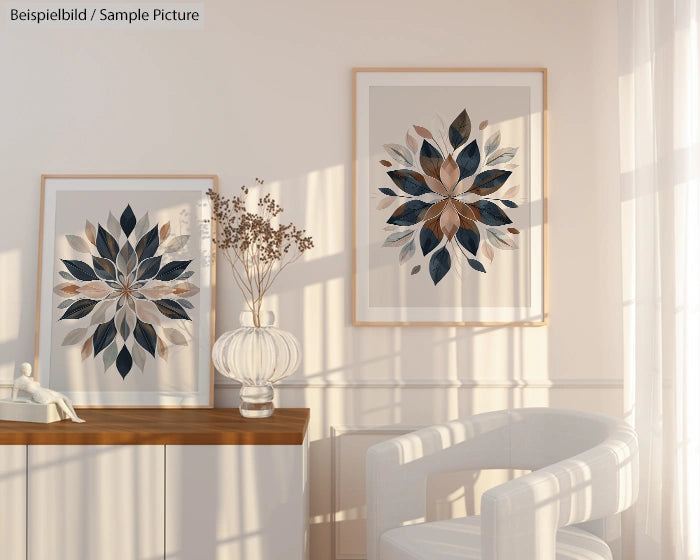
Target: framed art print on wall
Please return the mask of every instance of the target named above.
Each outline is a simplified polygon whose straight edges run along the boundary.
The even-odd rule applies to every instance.
[[[75,404],[87,406],[136,406],[209,407],[213,405],[213,377],[210,357],[214,314],[213,272],[214,268],[209,201],[205,191],[217,188],[217,177],[212,175],[172,176],[69,176],[43,175],[40,234],[35,375],[42,385],[66,394]]]
[[[353,323],[359,325],[486,325],[499,324],[540,325],[546,323],[546,69],[354,69],[354,214]]]

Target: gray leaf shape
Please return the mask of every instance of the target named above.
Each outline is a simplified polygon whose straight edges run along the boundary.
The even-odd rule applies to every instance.
[[[134,344],[131,353],[134,364],[139,368],[143,372],[146,364],[146,352],[138,344]]]
[[[387,237],[382,246],[385,247],[396,247],[401,246],[408,242],[413,236],[414,232],[410,230],[406,231],[400,231],[392,233]]]
[[[108,232],[117,240],[118,240],[122,232],[121,227],[119,222],[110,211],[108,216],[107,227]]]
[[[169,342],[176,345],[185,346],[187,345],[187,341],[185,337],[179,330],[171,328],[164,328],[163,331],[165,336]]]
[[[413,166],[413,157],[410,151],[405,147],[401,145],[397,144],[384,144],[383,146],[392,159],[399,163],[403,165],[409,166]]]
[[[411,271],[411,275],[415,275],[420,272],[421,268],[421,265],[417,265],[413,267]]]
[[[90,248],[88,242],[82,238],[76,235],[69,235],[71,234],[65,236],[70,246],[76,251],[82,253],[90,254]]]
[[[75,277],[66,271],[59,271],[59,275],[63,278],[67,280],[71,281],[75,280]]]
[[[143,236],[150,228],[150,223],[148,213],[146,213],[137,223],[132,234],[132,238],[136,240],[140,240]]]
[[[169,241],[163,247],[163,253],[170,253],[178,251],[184,247],[185,247],[191,235],[182,235],[173,238]]]
[[[486,165],[491,166],[500,164],[505,163],[513,159],[517,152],[518,148],[512,148],[503,148],[494,152],[491,156],[486,159]]]
[[[485,145],[484,150],[485,154],[487,157],[493,152],[497,149],[500,144],[501,138],[501,134],[499,130],[490,136]]]
[[[119,352],[118,351],[117,343],[114,340],[104,351],[102,355],[103,360],[104,370],[107,371],[116,361]]]
[[[66,308],[73,304],[76,300],[71,299],[67,299],[58,304],[57,308],[60,309]]]
[[[415,255],[415,240],[411,240],[411,242],[405,245],[401,250],[399,256],[399,260],[400,264],[403,264]]]
[[[498,230],[491,228],[487,228],[487,235],[489,243],[496,248],[508,250],[517,249],[517,244],[513,238],[507,234]]]
[[[83,339],[87,333],[88,328],[78,328],[72,330],[67,334],[62,343],[62,346],[68,346],[80,343]]]

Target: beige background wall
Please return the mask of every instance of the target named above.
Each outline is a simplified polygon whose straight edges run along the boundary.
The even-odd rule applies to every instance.
[[[304,348],[303,368],[280,389],[281,406],[311,406],[312,560],[362,557],[362,458],[366,445],[388,435],[378,427],[397,423],[418,426],[490,409],[528,405],[562,406],[621,414],[621,307],[618,226],[616,7],[610,0],[446,1],[439,2],[302,0],[247,3],[207,0],[205,31],[141,31],[11,30],[0,24],[0,182],[3,194],[0,216],[0,381],[10,383],[17,364],[33,356],[40,178],[41,173],[218,173],[222,192],[231,193],[256,176],[264,177],[283,203],[286,218],[309,229],[317,247],[282,277],[269,301],[283,327],[298,335]],[[351,68],[355,66],[547,67],[549,72],[549,191],[550,323],[544,328],[357,328],[350,326],[351,216]],[[219,269],[217,331],[235,328],[241,301],[223,267]],[[453,479],[435,490],[442,513],[471,496]],[[217,378],[216,406],[235,405],[238,391]]]

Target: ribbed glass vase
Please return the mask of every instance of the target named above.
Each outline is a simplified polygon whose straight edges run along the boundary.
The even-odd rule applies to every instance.
[[[261,327],[255,327],[252,312],[246,311],[240,314],[241,328],[223,333],[216,341],[212,350],[212,357],[214,365],[221,374],[241,383],[240,398],[240,412],[242,416],[252,418],[262,418],[272,416],[274,409],[273,401],[274,391],[272,384],[291,375],[299,367],[300,357],[300,344],[291,333],[274,327],[274,312],[261,312]]]

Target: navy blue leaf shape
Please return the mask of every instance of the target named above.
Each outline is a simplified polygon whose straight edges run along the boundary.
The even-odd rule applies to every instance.
[[[472,209],[476,209],[476,215],[483,224],[494,226],[499,226],[508,224],[512,222],[502,209],[497,205],[487,200],[480,200],[475,203],[469,204]]]
[[[104,349],[111,344],[111,343],[115,338],[117,334],[117,330],[113,318],[109,322],[98,325],[93,335],[93,348],[94,356],[96,356]]]
[[[443,237],[443,233],[439,225],[439,220],[431,220],[422,227],[419,238],[421,249],[424,256],[426,255],[436,248],[440,243]]]
[[[485,273],[487,272],[481,262],[475,259],[467,258],[467,260],[470,266],[474,269],[480,272]]]
[[[156,280],[167,281],[173,280],[177,278],[182,274],[192,261],[190,259],[185,261],[173,261],[163,266],[155,277]]]
[[[420,164],[425,174],[434,178],[440,181],[440,169],[443,162],[443,158],[439,151],[431,144],[426,140],[424,140],[421,147],[420,154]]]
[[[159,246],[159,241],[158,224],[146,233],[138,242],[135,249],[140,262],[141,261],[153,257]]]
[[[433,205],[418,200],[410,200],[397,208],[387,221],[387,223],[402,226],[411,226],[421,221],[425,211]]]
[[[118,243],[110,233],[105,230],[102,226],[98,224],[98,230],[96,238],[96,247],[101,257],[106,258],[112,261],[115,261],[119,250]]]
[[[469,252],[476,256],[480,242],[480,232],[474,221],[462,219],[461,222],[461,226],[456,234],[457,241]]]
[[[457,116],[450,126],[448,132],[449,140],[455,150],[460,146],[467,141],[471,132],[471,121],[465,109]]]
[[[388,196],[397,196],[395,192],[392,189],[388,188],[379,188],[379,191]]]
[[[402,170],[398,170],[388,171],[387,174],[392,180],[398,188],[410,195],[418,196],[432,192],[426,183],[423,176],[417,172],[404,169]]]
[[[161,299],[159,300],[154,300],[153,302],[162,314],[171,319],[180,319],[191,320],[190,318],[180,304],[173,300],[167,299]]]
[[[157,337],[155,330],[151,324],[143,323],[138,318],[133,331],[134,337],[137,343],[154,357],[156,349]]]
[[[153,257],[143,260],[138,267],[137,280],[143,280],[153,278],[157,274],[160,269],[161,260],[162,256],[156,256],[158,257]]]
[[[500,189],[510,176],[512,172],[508,171],[495,169],[496,170],[488,170],[478,174],[475,178],[473,185],[469,188],[468,192],[476,194],[480,196],[487,196]]]
[[[460,175],[459,180],[472,176],[478,169],[480,161],[480,154],[477,142],[474,140],[462,149],[455,160],[460,170]]]
[[[502,200],[501,202],[506,206],[510,208],[517,208],[518,206],[518,204],[513,201],[509,200]]]
[[[116,280],[116,269],[114,263],[108,259],[100,257],[92,256],[93,267],[95,272],[101,279],[106,280]]]
[[[451,257],[445,246],[434,253],[431,258],[429,264],[429,273],[435,285],[438,284],[451,268]]]
[[[127,238],[133,230],[136,224],[136,218],[130,206],[131,205],[127,205],[120,218],[120,225]]]
[[[68,270],[73,276],[79,280],[87,281],[94,280],[99,280],[93,269],[87,264],[78,260],[71,260],[61,259]]]
[[[116,366],[119,373],[124,380],[131,370],[133,365],[133,359],[125,344],[120,351],[117,357],[116,362]]]
[[[88,315],[93,309],[98,302],[97,300],[85,299],[81,299],[72,303],[60,318],[60,320],[67,319],[79,319]]]

